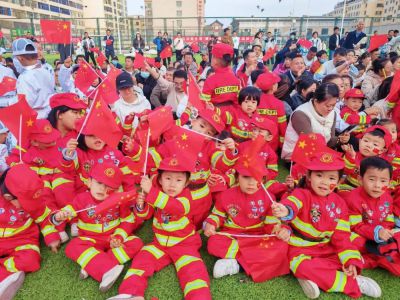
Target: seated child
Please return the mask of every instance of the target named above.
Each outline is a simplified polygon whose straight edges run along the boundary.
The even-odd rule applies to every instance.
[[[309,170],[300,187],[295,189],[292,194],[280,202],[272,205],[273,215],[284,221],[288,221],[294,233],[289,240],[289,251],[290,269],[298,280],[307,297],[314,299],[318,297],[321,289],[327,292],[341,292],[353,298],[358,298],[363,294],[373,297],[380,297],[381,290],[378,284],[372,279],[358,275],[363,265],[361,254],[350,241],[350,226],[346,202],[334,192],[340,180],[341,171],[344,167],[344,161],[334,154],[325,152],[316,153],[304,166]]]
[[[213,273],[215,279],[228,275],[238,274],[240,265],[254,281],[259,282],[289,273],[288,263],[286,254],[288,241],[290,237],[290,232],[276,217],[272,216],[271,201],[266,193],[251,173],[252,166],[246,165],[240,158],[234,168],[236,169],[238,185],[223,192],[218,196],[212,212],[204,222],[204,234],[210,237],[208,241],[208,253],[221,258],[215,263]],[[260,255],[260,244],[250,247],[241,248],[242,239],[246,240],[247,238],[237,238],[228,234],[247,234],[252,235],[275,234],[277,236],[266,239],[258,238],[261,243],[273,243],[275,249],[279,249],[278,256],[273,254],[273,249],[265,250],[256,265],[248,256]],[[215,231],[219,228],[225,235],[220,235]],[[263,166],[264,175],[268,174],[268,170]],[[258,163],[262,164],[261,158]]]
[[[188,188],[190,173],[193,169],[193,162],[187,161],[183,158],[172,156],[163,159],[158,169],[159,174],[154,183],[146,176],[141,180],[141,188],[146,195],[143,210],[141,200],[137,206],[140,215],[149,218],[153,215],[153,229],[155,236],[154,241],[143,247],[134,259],[119,289],[120,294],[108,300],[122,299],[145,300],[144,296],[147,285],[148,278],[170,264],[174,263],[184,298],[204,300],[211,299],[210,286],[207,270],[200,256],[199,250],[201,246],[200,236],[196,231],[190,215],[196,213],[192,209],[192,197]]]
[[[66,256],[75,261],[81,266],[80,278],[85,279],[89,275],[95,280],[100,282],[100,291],[104,292],[108,290],[118,278],[123,269],[123,264],[130,260],[140,249],[143,244],[141,239],[131,234],[136,228],[137,224],[136,219],[129,207],[129,203],[120,206],[116,205],[112,207],[105,213],[98,215],[95,214],[95,207],[107,199],[110,194],[115,192],[122,185],[123,175],[119,168],[113,164],[109,163],[99,163],[92,168],[88,182],[89,191],[78,194],[72,203],[53,215],[51,220],[55,224],[78,217],[78,237],[72,240],[67,246],[65,250]],[[82,210],[86,208],[91,208],[87,210]]]

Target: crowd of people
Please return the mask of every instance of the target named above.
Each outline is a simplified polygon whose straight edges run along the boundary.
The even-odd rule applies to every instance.
[[[317,32],[313,33],[310,47],[305,47],[294,31],[281,49],[277,49],[272,34],[257,33],[251,47],[240,53],[237,33],[225,28],[223,37],[211,39],[199,62],[180,34],[173,39],[161,31],[153,41],[158,54],[156,58],[137,63],[146,44],[138,33],[132,43],[137,52],[126,55],[123,66],[114,52],[114,39],[109,30],[103,40],[106,59],[101,59],[93,41],[86,32],[82,42],[84,53],[58,60],[52,65],[46,61],[40,43],[29,37],[13,40],[11,57],[0,56],[0,81],[15,79],[15,87],[0,95],[0,114],[26,101],[31,111],[25,127],[19,119],[15,131],[4,116],[0,128],[0,299],[12,299],[22,285],[26,273],[40,270],[39,229],[46,245],[55,253],[66,242],[65,255],[80,266],[80,279],[90,277],[99,282],[99,291],[106,292],[120,276],[126,263],[131,264],[119,288],[119,295],[108,299],[144,299],[148,278],[170,264],[174,264],[184,299],[211,299],[210,278],[200,253],[202,233],[207,237],[207,252],[218,259],[213,266],[213,278],[244,272],[257,283],[290,273],[296,277],[306,296],[314,300],[321,292],[339,292],[354,298],[364,295],[377,298],[383,294],[379,285],[373,278],[360,275],[362,269],[382,267],[395,276],[400,276],[400,198],[398,191],[400,180],[400,148],[398,139],[400,86],[400,55],[398,30],[390,31],[386,45],[370,50],[364,32],[364,24],[361,20],[355,29],[342,39],[337,27],[329,40],[328,49],[324,49]],[[97,90],[116,70],[120,70],[113,83],[119,98],[115,100],[97,98]],[[151,217],[154,240],[146,245],[135,232]],[[112,119],[103,118],[103,135],[93,126],[88,126],[93,115],[103,116],[112,113]],[[90,86],[83,88],[82,69],[90,67],[97,74]],[[175,48],[175,55],[161,59],[160,54],[167,45]],[[284,181],[279,183],[277,177],[286,167],[291,171]],[[24,140],[21,129],[30,128]],[[118,137],[114,146],[110,137]],[[271,48],[274,54],[266,57]]]

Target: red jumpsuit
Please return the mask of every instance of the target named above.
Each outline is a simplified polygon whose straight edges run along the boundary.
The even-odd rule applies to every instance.
[[[354,245],[350,242],[350,226],[346,202],[334,192],[325,197],[317,196],[314,192],[308,189],[302,189],[298,188],[289,196],[280,202],[289,208],[290,212],[288,216],[281,219],[288,221],[293,230],[293,234],[289,242],[289,251],[290,269],[296,277],[313,281],[323,290],[329,292],[342,292],[351,297],[360,297],[361,293],[357,282],[354,278],[346,276],[342,270],[342,266],[354,265],[360,270],[363,265],[361,255]]]
[[[274,226],[280,226],[280,220],[272,216],[271,206],[271,202],[263,189],[259,189],[255,194],[249,195],[242,192],[238,186],[221,193],[218,197],[211,214],[205,221],[217,228],[221,228],[221,232],[241,234],[271,234]],[[289,273],[287,254],[288,244],[274,237],[266,239],[254,238],[260,242],[254,249],[246,247],[244,250],[249,252],[257,250],[258,247],[268,247],[262,244],[274,244],[274,248],[279,250],[279,256],[273,254],[272,249],[270,255],[260,259],[256,266],[250,265],[240,245],[241,240],[238,238],[220,235],[212,235],[208,241],[208,252],[212,255],[223,258],[237,259],[247,274],[253,277],[253,280],[258,281],[258,276],[253,276],[256,273],[260,271],[259,268],[266,268],[279,267],[270,272],[269,276],[262,278],[265,280],[281,275]]]
[[[135,216],[127,204],[119,207],[117,206],[100,215],[95,215],[94,208],[77,214],[78,222],[79,236],[71,241],[67,246],[65,250],[67,257],[77,262],[91,277],[100,282],[104,274],[114,267],[119,264],[123,264],[131,259],[139,251],[143,244],[140,238],[130,234],[139,226]],[[89,191],[80,194],[75,198],[72,204],[65,207],[61,210],[67,210],[74,213],[79,210],[97,205],[101,203],[92,197]],[[117,236],[123,240],[123,246],[116,248],[110,248],[110,237]]]
[[[199,251],[201,244],[201,240],[199,234],[195,232],[195,227],[191,220],[192,208],[192,200],[190,190],[184,189],[181,194],[174,198],[170,197],[157,188],[153,186],[146,198],[147,205],[143,211],[138,214],[149,219],[154,213],[153,222],[153,229],[155,236],[153,242],[143,247],[133,260],[132,264],[119,288],[119,294],[128,294],[138,296],[144,296],[147,285],[148,278],[170,264],[174,263],[182,291],[185,299],[193,299],[204,300],[211,299],[210,286],[207,270],[201,258]]]
[[[35,199],[28,209],[17,208],[1,196],[0,197],[0,282],[13,273],[20,271],[27,272],[33,272],[40,269],[39,226],[44,238],[46,245],[59,240],[59,233],[49,221],[48,217],[51,211],[44,203],[43,199]]]
[[[214,105],[219,106],[223,106],[231,104],[238,104],[237,96],[240,90],[240,83],[239,79],[235,76],[231,68],[229,67],[216,69],[214,74],[208,77],[205,82],[202,92],[202,98],[207,101],[211,101]]]
[[[341,117],[344,121],[350,125],[359,125],[358,129],[354,130],[353,133],[355,135],[362,133],[367,125],[371,123],[371,117],[369,116],[364,112],[359,112],[351,110],[349,107],[345,106],[341,109],[340,113]]]
[[[391,188],[395,193],[399,191],[398,190],[400,185],[400,146],[398,141],[394,141],[389,147],[387,151],[381,157],[385,159],[392,164],[393,169],[393,173],[391,181]]]
[[[354,160],[351,156],[346,153],[344,157],[345,166],[344,171],[345,176],[346,174],[346,179],[344,183],[339,185],[339,190],[342,195],[344,192],[348,192],[359,186],[358,178],[359,174],[359,169],[361,161],[364,159],[364,156],[358,152],[356,153],[356,157]]]
[[[271,146],[275,151],[279,148],[282,148],[284,140],[287,124],[286,115],[284,105],[282,101],[278,99],[272,94],[267,94],[263,93],[260,100],[260,103],[257,110],[259,114],[268,118],[276,123],[277,125],[279,136],[275,136],[271,142]]]

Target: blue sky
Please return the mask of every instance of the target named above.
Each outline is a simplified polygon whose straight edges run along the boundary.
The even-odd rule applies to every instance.
[[[294,12],[293,16],[312,15],[319,16],[332,10],[334,6],[338,1],[336,0],[282,0],[280,4],[278,0],[206,0],[206,17],[227,17],[231,16],[244,17],[249,17],[253,15],[256,17],[264,17],[271,16],[283,17],[290,16],[291,12]],[[143,14],[143,10],[139,7],[144,5],[142,0],[127,0],[128,6],[128,14],[131,15]],[[260,12],[263,7],[264,12]],[[171,2],[176,0],[167,0]]]

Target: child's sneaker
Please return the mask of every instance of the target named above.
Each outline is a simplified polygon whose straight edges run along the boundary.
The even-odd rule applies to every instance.
[[[81,269],[80,271],[79,278],[82,280],[87,279],[89,275],[88,274],[84,269]]]
[[[0,282],[0,299],[3,300],[12,300],[24,282],[25,274],[25,273],[20,271],[10,275]]]
[[[363,276],[360,275],[356,277],[357,282],[360,289],[361,293],[370,297],[377,298],[381,297],[382,292],[380,287],[377,282],[370,278]]]
[[[109,300],[145,300],[145,298],[141,296],[134,296],[127,294],[119,294],[119,295],[106,299]]]
[[[71,236],[73,237],[77,237],[79,232],[78,229],[77,223],[72,223],[70,227],[71,232]]]
[[[304,294],[310,299],[314,299],[318,298],[320,294],[320,290],[317,284],[314,282],[310,280],[303,279],[297,278],[298,281],[300,285],[303,290]]]
[[[217,260],[214,266],[213,273],[214,278],[220,278],[227,275],[233,275],[239,273],[239,269],[240,267],[236,259],[221,259]]]
[[[59,231],[60,239],[61,243],[64,243],[68,241],[69,240],[69,236],[68,235],[65,231],[61,231],[60,233]]]
[[[105,292],[111,288],[111,287],[115,282],[116,281],[123,270],[124,266],[122,265],[117,265],[111,269],[103,275],[101,283],[99,288],[101,292]]]

